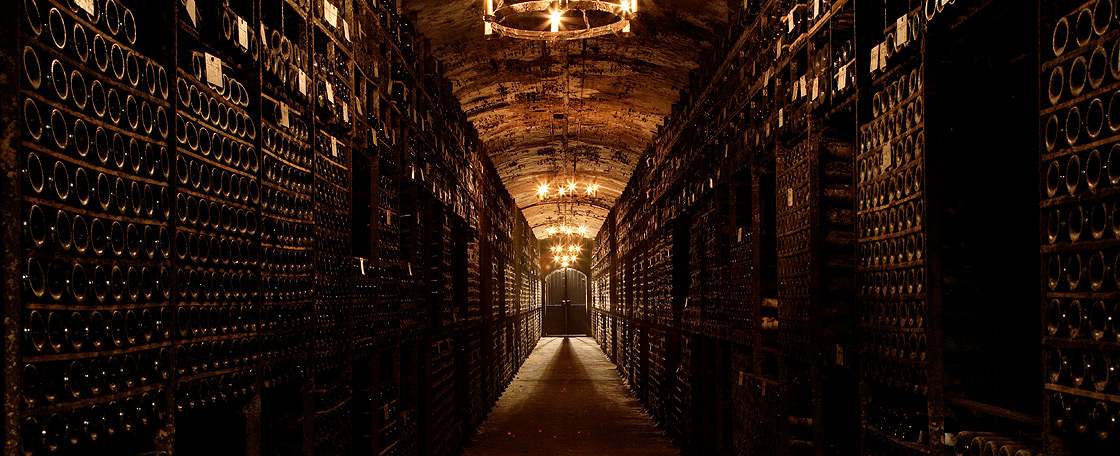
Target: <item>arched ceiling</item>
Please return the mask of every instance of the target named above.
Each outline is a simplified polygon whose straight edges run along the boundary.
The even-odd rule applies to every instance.
[[[688,72],[696,67],[700,57],[727,28],[727,0],[706,2],[693,0],[639,0],[639,16],[634,22],[630,36],[605,36],[579,41],[545,42],[483,36],[483,0],[403,0],[405,12],[416,13],[416,27],[428,38],[469,119],[474,123],[502,181],[540,239],[545,237],[544,229],[559,222],[559,213],[576,214],[567,223],[586,226],[593,237],[628,182],[637,161],[688,82]],[[543,183],[566,182],[574,173],[578,182],[599,185],[595,198],[580,197],[563,206],[538,198],[537,187]]]

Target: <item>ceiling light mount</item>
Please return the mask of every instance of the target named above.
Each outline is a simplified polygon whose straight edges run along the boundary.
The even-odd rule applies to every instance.
[[[484,22],[486,35],[497,34],[514,38],[543,41],[579,40],[606,35],[630,32],[631,20],[636,16],[637,0],[532,0],[513,3],[517,0],[483,0],[485,4]]]

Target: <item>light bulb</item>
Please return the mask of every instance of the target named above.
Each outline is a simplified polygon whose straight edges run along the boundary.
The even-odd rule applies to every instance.
[[[561,18],[561,12],[555,10],[550,13],[551,21],[551,32],[558,32]]]

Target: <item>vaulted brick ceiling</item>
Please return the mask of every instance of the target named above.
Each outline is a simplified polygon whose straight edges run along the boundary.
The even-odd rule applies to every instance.
[[[415,12],[418,30],[428,38],[470,120],[474,123],[503,182],[541,240],[546,227],[557,223],[561,211],[555,203],[542,203],[536,192],[539,184],[566,181],[572,174],[573,163],[578,181],[600,185],[596,198],[579,198],[574,206],[566,205],[563,213],[577,215],[566,222],[586,225],[593,236],[628,182],[637,160],[670,110],[701,56],[727,28],[727,0],[639,0],[639,13],[630,36],[606,36],[579,41],[545,42],[483,36],[483,0],[403,0],[405,11]]]

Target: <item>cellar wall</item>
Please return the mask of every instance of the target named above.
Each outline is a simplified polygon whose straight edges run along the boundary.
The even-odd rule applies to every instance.
[[[5,454],[445,455],[458,453],[541,337],[536,238],[510,199],[427,44],[393,2],[358,0],[195,1],[19,0],[11,3],[0,21],[0,57],[10,71],[0,81],[2,223]]]
[[[1112,1],[747,0],[732,3],[728,32],[695,71],[602,227],[591,259],[593,330],[596,339],[655,419],[690,454],[810,455],[1115,454],[1120,385],[1116,380],[1116,249],[1113,150],[1118,127],[1116,40],[1120,17]]]

